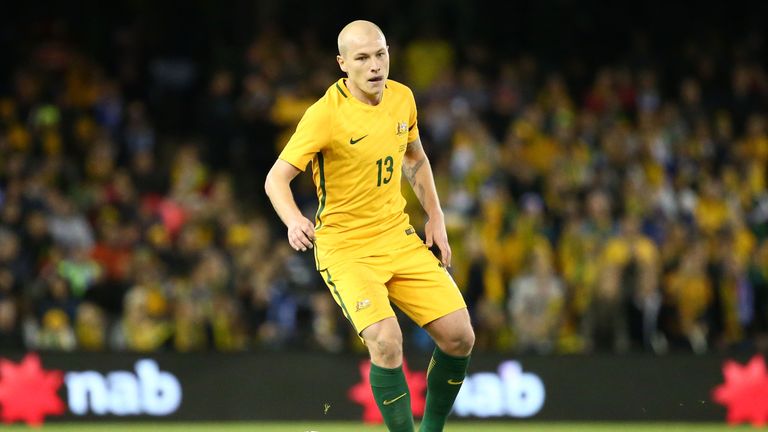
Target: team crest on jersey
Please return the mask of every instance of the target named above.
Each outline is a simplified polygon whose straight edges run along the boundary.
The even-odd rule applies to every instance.
[[[408,132],[408,127],[406,122],[404,121],[402,121],[397,123],[397,136],[402,135]]]

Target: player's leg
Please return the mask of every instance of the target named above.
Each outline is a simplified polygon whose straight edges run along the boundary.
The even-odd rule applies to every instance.
[[[390,431],[402,431],[413,432],[414,426],[410,394],[406,379],[403,371],[402,334],[398,323],[395,317],[389,317],[368,326],[361,333],[371,357],[370,383],[374,397],[384,419],[385,423]]]
[[[423,432],[442,431],[447,417],[457,396],[466,375],[474,340],[474,333],[471,327],[469,315],[466,308],[452,312],[423,326],[434,340],[437,346],[434,351],[427,374],[427,397],[424,417],[419,430]]]
[[[475,338],[467,308],[464,308],[459,310],[452,312],[425,325],[424,328],[430,335],[435,342],[438,348],[445,354],[456,357],[465,357],[470,355],[474,344]]]
[[[402,368],[402,334],[389,300],[385,282],[390,279],[391,273],[386,268],[389,260],[379,257],[345,262],[320,271],[333,297],[368,349],[371,357],[370,381],[374,397],[389,430],[397,432],[413,432],[414,425],[408,388]]]
[[[447,417],[451,409],[466,374],[474,341],[474,335],[463,297],[452,278],[435,257],[422,243],[405,250],[394,261],[401,264],[388,285],[390,296],[395,304],[431,335],[437,345],[428,370],[426,407],[420,430],[424,432],[430,431],[442,431]]]

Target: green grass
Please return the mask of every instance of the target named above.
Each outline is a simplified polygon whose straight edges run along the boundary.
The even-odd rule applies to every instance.
[[[51,423],[44,426],[41,432],[94,432],[98,431],[165,432],[177,431],[182,432],[243,432],[247,431],[270,432],[304,432],[308,431],[327,432],[387,432],[383,426],[372,426],[349,422],[227,422],[209,423],[205,422],[191,423],[125,423]],[[756,430],[749,426],[730,427],[724,424],[702,423],[584,423],[568,422],[554,423],[532,422],[459,422],[455,421],[446,427],[446,432],[597,432],[619,431],[624,432],[696,432]],[[17,424],[9,426],[5,425],[0,427],[3,431],[31,430],[27,427]]]

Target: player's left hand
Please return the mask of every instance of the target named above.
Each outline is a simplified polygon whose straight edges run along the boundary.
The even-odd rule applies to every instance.
[[[443,265],[447,268],[451,266],[451,249],[448,240],[446,228],[443,215],[439,215],[430,217],[425,226],[425,244],[429,249],[434,244],[437,246],[440,252],[440,259]]]

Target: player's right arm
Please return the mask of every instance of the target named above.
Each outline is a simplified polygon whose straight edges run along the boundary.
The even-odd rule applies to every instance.
[[[286,226],[289,243],[295,250],[305,251],[312,248],[315,237],[313,223],[304,217],[297,205],[290,187],[290,183],[301,171],[289,163],[278,159],[268,173],[265,182],[265,190],[277,214]]]
[[[276,212],[288,229],[288,239],[291,246],[298,251],[305,251],[312,248],[315,239],[314,224],[303,216],[295,201],[290,185],[291,181],[302,171],[299,167],[306,167],[316,154],[320,152],[330,140],[329,129],[330,120],[327,99],[324,97],[307,109],[291,138],[281,152],[278,159],[268,173],[265,184],[265,190]]]

